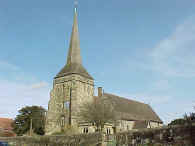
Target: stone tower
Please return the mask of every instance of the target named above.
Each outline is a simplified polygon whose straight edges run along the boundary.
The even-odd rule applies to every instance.
[[[48,109],[46,121],[46,134],[51,134],[51,133],[60,131],[63,127],[67,125],[78,126],[77,119],[77,112],[79,109],[80,105],[85,102],[90,101],[93,99],[94,91],[94,81],[93,79],[82,65],[82,61],[80,51],[80,45],[78,28],[77,15],[77,11],[75,7],[74,18],[74,20],[73,24],[71,37],[68,55],[66,64],[56,76],[54,79],[53,84],[53,88],[50,93],[50,99],[48,105]]]

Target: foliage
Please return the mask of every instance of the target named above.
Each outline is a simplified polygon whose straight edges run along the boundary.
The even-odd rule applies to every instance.
[[[0,137],[11,137],[16,136],[14,135],[16,134],[11,131],[1,131],[0,129]]]
[[[186,122],[186,120],[182,118],[178,118],[180,119],[176,119],[172,121],[170,121],[172,122],[167,125],[184,125]]]
[[[194,140],[190,138],[194,138],[194,135],[191,135],[188,126],[171,126],[171,128],[169,127],[163,127],[156,129],[150,129],[144,130],[132,131],[121,132],[111,136],[107,141],[109,141],[108,145],[116,145],[121,146],[125,145],[148,146],[163,146],[167,145],[176,146],[194,146]],[[9,141],[14,143],[19,146],[23,145],[28,146],[65,146],[63,145],[70,146],[94,146],[98,144],[106,144],[101,142],[105,141],[105,136],[105,135],[101,133],[92,133],[88,134],[80,134],[69,136],[58,136],[60,135],[52,136],[54,135],[46,136],[41,136],[31,137],[27,136],[11,138],[1,138],[0,136],[0,141]],[[151,133],[155,136],[148,136],[152,134],[147,134],[147,132]],[[194,130],[195,126],[192,126]]]
[[[19,114],[16,117],[13,123],[12,122],[13,131],[19,136],[25,134],[30,131],[30,130],[31,118],[32,120],[32,128],[34,133],[40,135],[44,135],[45,119],[45,114],[46,110],[43,107],[39,106],[27,106],[19,110]]]
[[[97,130],[98,131],[102,131],[103,128],[106,123],[111,123],[115,122],[116,118],[116,115],[113,109],[114,109],[114,105],[112,104],[102,97],[96,99],[91,102],[87,102],[82,105],[78,114],[78,116],[80,120],[81,121],[94,124],[96,126]]]
[[[76,129],[75,128],[75,127],[68,125],[69,126],[65,126],[65,128],[60,132],[55,132],[51,134],[53,135],[63,135],[68,136],[73,135],[78,133]]]
[[[14,146],[51,146],[88,146],[96,146],[96,144],[101,142],[102,140],[102,135],[99,133],[93,133],[89,134],[80,134],[68,136],[63,136],[55,135],[57,136],[52,135],[48,136],[37,136],[31,137],[27,136],[23,136],[11,138],[1,138],[0,136],[0,141],[8,141],[10,145],[10,143],[14,144]]]
[[[190,113],[189,118],[191,121],[195,121],[195,113]]]
[[[170,121],[172,122],[167,125],[182,125],[189,124],[193,122],[195,122],[195,113],[191,113],[189,115],[185,114],[184,117],[185,118],[176,119],[172,121]]]
[[[194,123],[195,123],[195,113],[190,113],[189,115],[185,114],[184,117],[185,121],[186,119],[186,124],[190,126],[191,125]]]

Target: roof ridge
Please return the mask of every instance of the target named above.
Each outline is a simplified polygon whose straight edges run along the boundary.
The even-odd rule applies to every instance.
[[[10,120],[14,120],[11,118],[4,118],[0,117],[0,121],[1,119]]]
[[[105,94],[113,96],[127,100],[132,101],[134,102],[143,104],[147,105],[149,105],[140,101],[133,100],[128,98],[116,95],[109,93],[103,93]]]

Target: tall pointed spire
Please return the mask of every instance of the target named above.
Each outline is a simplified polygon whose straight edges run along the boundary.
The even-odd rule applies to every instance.
[[[82,61],[80,51],[80,46],[79,33],[78,29],[77,12],[77,7],[75,3],[74,18],[74,20],[72,29],[72,33],[71,36],[69,49],[67,58],[67,62],[63,69],[59,72],[55,78],[61,77],[70,74],[78,74],[87,78],[92,79],[93,79],[88,73],[84,67],[83,68]]]
[[[74,20],[73,24],[71,37],[69,51],[67,60],[67,64],[74,63],[82,64],[82,62],[80,52],[80,43],[79,36],[78,27],[77,14],[77,10],[75,6],[74,16]]]

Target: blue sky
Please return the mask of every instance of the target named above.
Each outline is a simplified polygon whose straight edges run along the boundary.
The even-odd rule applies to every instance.
[[[79,2],[78,11],[78,16],[82,58],[84,66],[95,79],[95,83],[96,87],[103,86],[105,92],[112,93],[140,101],[151,105],[165,123],[170,121],[175,118],[182,117],[185,112],[192,112],[195,105],[195,89],[194,85],[195,79],[195,0],[149,0],[145,1],[141,0],[109,0],[105,1],[101,0],[84,0]],[[34,0],[32,1],[20,0],[15,1],[11,0],[1,1],[0,6],[0,112],[0,116],[14,118],[20,108],[27,105],[41,105],[47,108],[47,104],[49,100],[49,92],[52,87],[52,82],[53,78],[63,66],[66,62],[66,58],[68,50],[73,18],[73,0]]]

